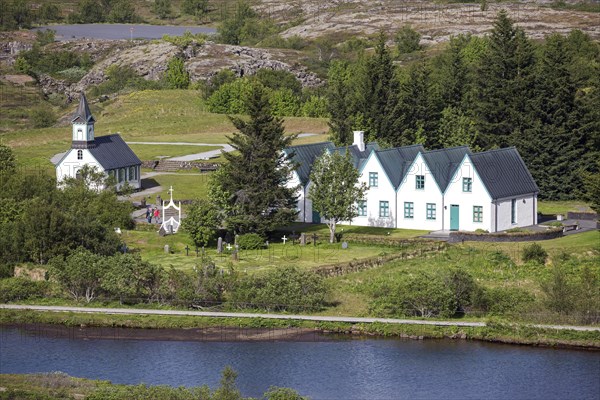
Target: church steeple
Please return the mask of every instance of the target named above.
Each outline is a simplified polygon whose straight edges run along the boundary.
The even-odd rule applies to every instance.
[[[95,120],[91,113],[85,94],[82,92],[80,95],[79,105],[71,121],[73,129],[72,138],[72,148],[82,149],[92,147],[95,145],[94,140],[94,126]]]

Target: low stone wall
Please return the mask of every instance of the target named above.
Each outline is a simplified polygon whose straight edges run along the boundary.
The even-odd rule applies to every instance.
[[[572,220],[581,220],[592,221],[596,221],[600,218],[598,218],[598,214],[593,212],[568,212],[567,215],[567,219]]]
[[[416,257],[425,256],[430,253],[435,253],[445,249],[446,244],[438,242],[418,242],[419,245],[406,251],[402,251],[397,253],[383,256],[379,256],[370,258],[320,266],[315,268],[313,272],[325,277],[332,277],[379,267],[388,262],[400,259],[411,259]]]
[[[213,171],[217,170],[221,165],[217,163],[212,163],[189,161],[166,161],[171,164],[176,163],[178,169],[184,170],[188,170],[197,169],[200,171]],[[146,161],[142,161],[142,168],[146,168],[153,169],[162,163],[163,164],[167,163],[165,161],[151,160]]]
[[[460,243],[466,241],[491,242],[512,242],[535,241],[555,239],[563,236],[563,232],[562,228],[553,228],[545,231],[537,232],[500,233],[490,233],[458,232],[451,232],[449,238],[449,243]]]

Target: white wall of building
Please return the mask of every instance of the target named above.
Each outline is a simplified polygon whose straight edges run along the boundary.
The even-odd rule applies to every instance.
[[[513,228],[529,226],[537,223],[537,196],[533,195],[520,196],[516,196],[512,198],[504,199],[497,201],[498,218],[497,225],[497,230],[501,231]],[[511,217],[512,200],[515,199],[516,213],[516,222],[512,224]],[[491,222],[495,225],[495,221]]]
[[[372,152],[362,168],[362,172],[359,178],[359,184],[362,183],[369,187],[369,179],[370,173],[377,173],[378,179],[378,186],[369,188],[365,196],[367,204],[367,215],[355,217],[352,222],[353,225],[383,227],[395,228],[397,222],[396,195],[395,190],[379,160],[375,152]],[[387,201],[389,205],[389,217],[380,217],[380,201]]]
[[[77,172],[86,165],[94,167],[99,171],[103,171],[106,173],[98,161],[96,160],[88,149],[70,149],[60,162],[56,167],[56,173],[57,183],[60,184],[66,177],[77,178]],[[140,166],[133,166],[133,170],[128,167],[123,169],[124,179],[122,182],[117,181],[116,187],[118,191],[127,181],[134,189],[141,189],[141,171]],[[82,158],[78,160],[78,152],[81,151]]]
[[[442,194],[428,166],[419,152],[397,191],[398,217],[397,228],[431,230],[441,230],[444,215]],[[436,205],[436,219],[427,219],[426,210],[427,203],[431,203]],[[413,218],[404,218],[404,202],[413,202]],[[425,184],[424,189],[416,189],[416,175],[423,175],[425,178]]]
[[[492,206],[491,197],[472,164],[468,155],[463,160],[448,186],[444,194],[444,230],[450,230],[451,208],[453,204],[459,206],[459,230],[468,231],[474,231],[478,229],[493,231]],[[474,206],[478,206],[483,207],[482,212],[482,222],[474,222]],[[471,192],[463,192],[463,178],[471,178]]]

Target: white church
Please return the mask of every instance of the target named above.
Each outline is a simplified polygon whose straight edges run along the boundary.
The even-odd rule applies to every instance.
[[[465,146],[427,151],[420,144],[389,149],[380,149],[377,143],[364,144],[364,132],[355,131],[353,145],[344,147],[336,147],[330,142],[291,146],[283,151],[299,166],[288,183],[289,187],[298,187],[298,220],[302,222],[321,222],[321,216],[312,207],[310,196],[310,173],[314,160],[325,153],[348,151],[360,175],[359,181],[365,183],[368,188],[365,200],[357,203],[358,216],[351,221],[346,222],[354,225],[427,230],[471,231],[480,230],[494,232],[537,224],[537,198],[539,189],[515,147],[473,153]]]
[[[96,137],[94,131],[95,120],[90,111],[86,96],[82,93],[80,97],[79,105],[72,119],[72,144],[70,149],[55,163],[57,183],[59,186],[66,177],[80,178],[80,171],[85,165],[89,165],[104,173],[108,176],[114,177],[117,191],[126,183],[135,189],[141,189],[141,161],[123,140],[119,134],[115,134]]]

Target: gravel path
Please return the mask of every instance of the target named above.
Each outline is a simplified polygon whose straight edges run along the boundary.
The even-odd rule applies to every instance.
[[[132,315],[164,315],[187,316],[210,317],[237,318],[256,318],[290,320],[300,320],[353,323],[381,323],[415,325],[452,326],[477,327],[482,327],[486,326],[486,322],[448,321],[420,320],[381,318],[372,318],[350,317],[293,315],[268,314],[264,313],[241,313],[219,312],[166,310],[118,308],[67,307],[61,306],[23,305],[5,304],[0,304],[0,309],[7,309],[30,310],[46,312],[73,312]],[[600,331],[600,327],[588,326],[553,325],[544,325],[536,324],[530,326],[538,328],[562,330],[589,331]]]

